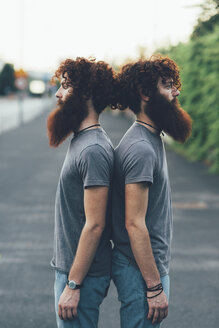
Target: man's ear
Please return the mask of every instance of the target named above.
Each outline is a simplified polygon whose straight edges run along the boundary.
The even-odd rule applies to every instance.
[[[144,94],[142,89],[139,90],[139,91],[141,99],[142,100],[146,102],[148,102],[150,99],[150,97],[145,95],[146,94]]]

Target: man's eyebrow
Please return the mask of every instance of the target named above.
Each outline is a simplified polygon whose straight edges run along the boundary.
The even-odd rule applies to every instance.
[[[62,77],[60,83],[62,83],[66,81],[66,77]]]
[[[71,82],[65,77],[63,78],[62,79],[60,83],[63,85],[63,84],[67,84]]]
[[[65,83],[69,82],[69,80],[68,75],[67,77],[65,72],[61,77],[61,82],[64,80]]]
[[[175,82],[171,79],[162,79],[162,84],[167,85],[165,84],[169,84],[173,85],[174,83]]]

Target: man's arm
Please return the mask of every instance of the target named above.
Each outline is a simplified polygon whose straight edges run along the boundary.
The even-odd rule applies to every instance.
[[[153,254],[148,230],[146,226],[145,219],[148,203],[148,195],[149,189],[147,183],[135,183],[133,184],[126,184],[125,189],[125,198],[126,228],[128,232],[132,250],[137,263],[148,288],[154,287],[160,283],[160,275],[157,268]],[[168,315],[168,302],[165,294],[163,292],[156,297],[151,299],[147,299],[149,308],[148,319],[152,319],[152,323],[163,320]],[[155,295],[159,292],[148,292],[146,296],[150,297]]]
[[[84,226],[82,230],[76,254],[68,277],[69,280],[74,280],[77,284],[81,284],[88,271],[91,264],[95,255],[105,224],[105,217],[108,195],[108,187],[96,186],[94,187],[89,187],[84,190],[84,206],[86,221]],[[67,286],[66,286],[60,298],[59,303],[59,315],[61,319],[68,320],[72,320],[77,314],[77,307],[79,302],[80,296],[80,289],[72,290]]]

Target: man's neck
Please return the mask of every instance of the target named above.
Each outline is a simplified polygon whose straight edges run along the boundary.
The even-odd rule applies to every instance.
[[[150,131],[154,133],[157,133],[157,129],[158,129],[154,122],[146,114],[141,111],[142,112],[136,115],[137,120],[144,122],[144,123],[138,122],[140,124],[146,127],[146,128],[149,129]],[[150,124],[149,125],[145,125],[144,123]],[[151,126],[148,126],[151,125]]]
[[[79,128],[77,132],[78,132],[90,126],[92,126],[96,124],[99,124],[99,116],[96,112],[93,106],[92,101],[88,100],[87,102],[88,110],[88,115],[81,123]],[[95,126],[93,127],[91,127],[91,129],[95,128],[99,128]]]
[[[99,123],[98,119],[95,119],[91,117],[90,118],[88,117],[84,119],[79,128],[77,132],[79,132],[84,129],[90,127],[92,128],[90,129],[98,128],[98,126],[92,126],[98,124],[99,124]]]

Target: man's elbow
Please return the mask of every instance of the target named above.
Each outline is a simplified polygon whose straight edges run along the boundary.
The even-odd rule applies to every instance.
[[[125,224],[126,228],[127,231],[129,235],[133,235],[134,234],[138,231],[140,231],[145,230],[146,226],[145,221],[141,220],[126,220]]]
[[[96,235],[97,237],[102,235],[103,231],[105,227],[105,223],[92,223],[94,224],[90,224],[89,223],[88,228],[92,234]]]

